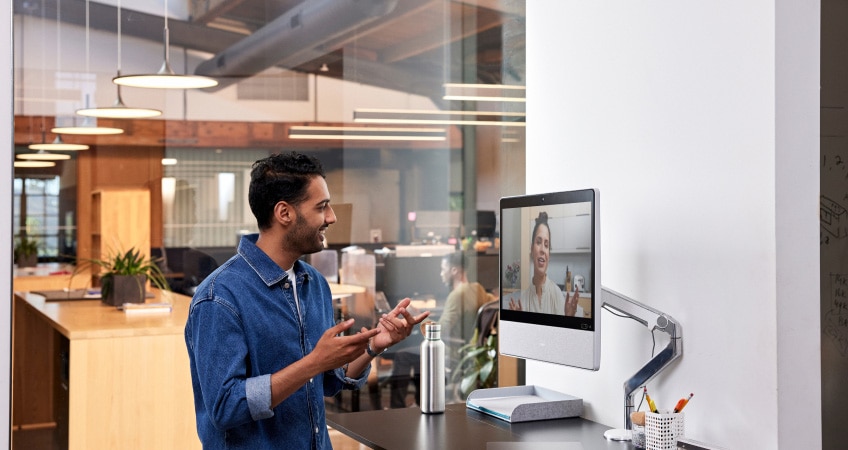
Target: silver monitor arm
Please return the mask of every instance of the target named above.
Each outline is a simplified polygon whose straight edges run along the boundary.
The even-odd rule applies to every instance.
[[[673,361],[682,355],[682,328],[680,324],[668,315],[607,288],[602,288],[602,307],[615,314],[634,319],[652,330],[660,330],[670,336],[669,343],[630,378],[624,382],[625,412],[625,429],[630,429],[631,425],[630,415],[634,407],[632,396],[633,392],[651,380],[669,365]]]

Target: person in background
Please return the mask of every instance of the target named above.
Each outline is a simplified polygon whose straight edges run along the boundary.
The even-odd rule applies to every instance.
[[[352,333],[353,319],[335,324],[330,290],[326,278],[299,257],[323,250],[325,230],[336,221],[321,163],[313,157],[293,152],[274,155],[254,162],[248,196],[250,207],[257,220],[259,233],[243,237],[234,256],[209,275],[197,288],[192,300],[185,329],[194,396],[197,430],[204,449],[332,449],[326,425],[323,396],[333,396],[342,389],[358,389],[366,382],[372,359],[386,349],[407,337],[415,326],[430,314],[425,312],[413,317],[407,309],[410,299],[404,299],[390,312],[380,317],[376,327]]]
[[[511,298],[509,302],[509,309],[540,313],[574,316],[577,311],[579,296],[579,292],[569,293],[564,293],[554,281],[547,276],[548,265],[550,261],[551,243],[551,233],[546,212],[541,212],[536,219],[531,238],[531,247],[530,256],[533,270],[531,286],[521,291],[520,299]]]
[[[469,282],[464,265],[464,255],[461,251],[444,256],[441,262],[441,279],[451,290],[446,300],[444,309],[438,321],[441,326],[441,336],[446,345],[446,368],[450,371],[455,370],[460,358],[459,349],[471,341],[474,335],[478,309],[487,302],[494,299],[479,282]]]
[[[443,283],[451,289],[444,304],[444,309],[438,320],[441,330],[441,338],[446,347],[445,358],[445,366],[450,380],[450,373],[455,370],[460,359],[459,349],[471,341],[474,335],[478,310],[485,303],[494,299],[478,282],[469,282],[464,265],[464,253],[455,252],[442,257],[440,275]],[[416,351],[397,352],[393,359],[390,399],[391,408],[405,408],[409,384],[412,383],[416,393],[416,404],[419,400],[420,366],[420,353]]]

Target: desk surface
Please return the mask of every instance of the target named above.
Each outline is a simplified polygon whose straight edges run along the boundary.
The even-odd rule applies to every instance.
[[[374,449],[476,449],[499,448],[512,450],[538,448],[541,443],[575,443],[574,449],[596,450],[633,449],[629,442],[608,441],[602,435],[609,427],[581,418],[574,418],[528,422],[512,424],[466,408],[465,404],[453,404],[447,406],[445,414],[423,415],[418,407],[349,413],[327,413],[327,419],[329,426]],[[494,443],[505,443],[498,447],[488,447]]]
[[[23,305],[32,309],[50,323],[52,327],[71,340],[156,335],[182,335],[188,315],[188,308],[192,298],[171,292],[151,289],[155,296],[147,302],[157,302],[168,301],[172,303],[173,310],[169,313],[153,313],[130,316],[112,306],[105,305],[98,299],[48,302],[43,296],[28,292],[16,292],[15,295],[23,301]]]

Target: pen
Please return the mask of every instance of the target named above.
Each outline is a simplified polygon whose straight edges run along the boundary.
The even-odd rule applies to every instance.
[[[673,411],[675,413],[677,413],[683,410],[683,409],[688,403],[694,395],[694,393],[690,393],[690,396],[687,398],[681,398],[678,402]]]
[[[644,393],[646,400],[647,400],[650,411],[654,413],[657,413],[658,411],[653,401],[647,393],[647,389],[648,388],[644,387]]]

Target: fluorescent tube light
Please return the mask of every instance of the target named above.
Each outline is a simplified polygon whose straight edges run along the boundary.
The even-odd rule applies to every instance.
[[[392,127],[361,127],[339,126],[291,126],[289,130],[288,137],[292,139],[328,139],[361,140],[408,141],[446,141],[446,130],[442,128],[414,128]]]
[[[526,112],[457,111],[419,110],[391,109],[355,109],[354,114],[354,122],[367,123],[414,124],[447,125],[470,125],[516,127],[525,127]]]

